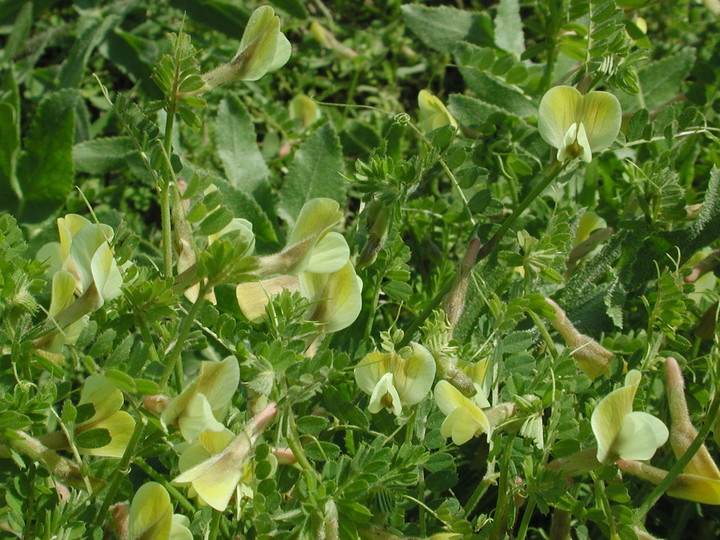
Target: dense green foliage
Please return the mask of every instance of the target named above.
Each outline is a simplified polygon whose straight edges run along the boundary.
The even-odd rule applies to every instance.
[[[249,26],[273,39],[233,58],[256,3],[243,0],[5,1],[0,3],[0,493],[0,536],[31,538],[127,538],[127,505],[144,483],[159,482],[195,538],[432,538],[622,538],[720,537],[720,520],[713,506],[667,495],[671,478],[698,469],[698,456],[719,454],[720,366],[716,326],[719,295],[714,273],[720,228],[720,8],[716,0],[663,2],[640,0],[471,0],[448,2],[277,0],[271,4],[293,49],[289,62],[278,68],[275,19]],[[226,471],[240,476],[241,491],[220,511],[200,503],[183,483],[178,458],[196,440],[159,412],[203,372],[229,356],[237,359],[240,385],[223,407],[201,394],[211,415],[250,449]],[[391,392],[370,396],[358,387],[357,363],[375,350],[390,354],[398,389],[402,361],[419,355],[412,343],[426,347],[438,367],[433,382],[447,380],[467,396],[479,390],[490,425],[458,446],[447,435],[442,399],[431,391],[418,402],[399,394],[405,408],[393,415]],[[538,107],[545,92],[557,85],[611,92],[622,106],[622,127],[612,147],[561,164],[538,130]],[[671,429],[648,464],[672,474],[660,488],[630,473],[622,451],[597,464],[593,411],[635,369],[643,375],[629,409],[651,413]],[[667,356],[679,360],[691,419],[701,436],[692,444],[681,439],[665,373]],[[243,286],[277,274],[295,284],[259,308],[265,317],[248,317]],[[61,269],[47,255],[69,213],[85,216]],[[337,263],[338,288],[362,283],[362,305],[334,290],[312,260],[313,250]],[[120,398],[106,417],[124,410],[122,436],[100,420],[100,402],[88,396],[94,383]],[[435,109],[439,128],[418,118],[418,93],[425,88],[449,110]],[[202,74],[232,64],[237,78],[210,90]],[[467,364],[488,370],[476,388],[460,368]],[[325,205],[306,220],[301,211],[320,199]],[[592,463],[569,473],[578,452]],[[720,477],[706,476],[720,505]],[[276,402],[271,422],[255,426]]]

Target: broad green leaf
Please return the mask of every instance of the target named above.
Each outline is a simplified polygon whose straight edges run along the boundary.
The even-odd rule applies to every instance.
[[[488,72],[479,70],[474,67],[462,67],[461,59],[479,48],[471,43],[461,43],[455,51],[455,61],[461,65],[460,71],[467,85],[477,96],[480,101],[495,106],[511,115],[519,117],[532,116],[537,114],[537,107],[532,100],[525,95],[518,87],[509,84]]]
[[[238,217],[246,219],[252,223],[255,236],[262,241],[273,244],[277,243],[278,239],[273,225],[265,211],[251,195],[227,182],[222,181],[218,179],[216,186],[223,196],[223,204],[228,208],[232,210],[236,218]]]
[[[412,32],[431,48],[447,54],[451,53],[458,42],[467,41],[480,45],[492,46],[494,42],[493,37],[492,22],[489,16],[483,13],[472,12],[446,6],[436,7],[428,7],[416,4],[402,6],[402,11],[405,22]]]
[[[520,15],[520,5],[518,0],[500,0],[494,22],[495,43],[499,47],[514,54],[516,58],[520,58],[525,50],[521,16]]]
[[[72,150],[75,133],[75,109],[78,97],[78,92],[69,88],[48,95],[41,102],[28,132],[23,141],[23,148],[18,165],[18,178],[24,201],[22,218],[26,221],[36,222],[45,218],[59,206],[63,204],[73,185],[74,173]]]
[[[256,197],[261,194],[265,194],[268,188],[268,169],[258,147],[256,133],[248,111],[239,99],[234,94],[228,94],[220,104],[215,124],[216,146],[227,178],[232,185]]]
[[[75,443],[79,448],[88,449],[95,449],[111,444],[111,439],[110,432],[104,428],[92,428],[92,429],[79,433],[75,438]]]
[[[124,137],[112,137],[90,140],[75,145],[72,150],[73,162],[77,171],[95,174],[103,174],[126,166],[126,161],[129,155],[135,152],[136,148],[131,138]]]
[[[310,199],[322,197],[330,198],[340,202],[344,202],[347,189],[342,175],[344,167],[340,143],[334,128],[330,122],[322,126],[303,143],[296,153],[279,195],[278,214],[292,225],[303,206]]]
[[[489,121],[491,116],[495,114],[499,114],[506,116],[508,113],[497,106],[486,103],[476,98],[459,94],[452,94],[449,98],[448,103],[448,107],[450,111],[460,124],[471,128],[478,129],[484,124]]]

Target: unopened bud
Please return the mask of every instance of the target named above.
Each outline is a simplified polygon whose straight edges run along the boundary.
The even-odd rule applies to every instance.
[[[477,260],[478,254],[482,244],[478,238],[473,238],[470,243],[467,251],[461,263],[460,268],[450,289],[443,302],[443,308],[452,327],[456,325],[463,313],[466,299],[469,278]]]
[[[150,412],[156,415],[156,416],[160,416],[165,409],[167,408],[171,401],[169,397],[162,395],[152,395],[143,397],[143,407]]]
[[[684,381],[677,361],[673,358],[667,358],[665,363],[666,389],[668,397],[671,420],[670,435],[669,439],[675,455],[678,459],[684,455],[688,448],[699,434],[691,422],[684,391]],[[683,472],[720,480],[720,471],[714,461],[705,445],[703,443],[685,468]]]
[[[598,377],[609,373],[609,364],[614,356],[612,352],[603,347],[593,339],[580,333],[574,326],[567,317],[565,312],[552,300],[546,297],[546,301],[555,309],[555,317],[550,319],[550,322],[566,343],[567,347],[571,349],[571,354],[585,374],[593,380]]]

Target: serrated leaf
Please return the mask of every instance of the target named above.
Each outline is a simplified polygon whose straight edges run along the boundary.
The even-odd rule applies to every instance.
[[[228,94],[220,104],[214,126],[215,130],[217,150],[227,178],[232,185],[256,197],[267,189],[268,168],[258,147],[256,133],[248,111],[239,99],[232,94]]]
[[[235,216],[246,219],[253,224],[253,232],[257,238],[269,243],[276,243],[278,239],[274,228],[268,216],[256,201],[247,193],[225,182],[217,182],[216,185],[223,196],[223,204],[228,208],[232,210]]]
[[[304,204],[311,199],[325,197],[333,199],[344,204],[347,188],[343,178],[344,166],[340,142],[332,124],[328,122],[322,126],[303,143],[297,151],[279,194],[278,214],[292,226]]]
[[[18,179],[23,196],[24,204],[23,220],[33,222],[41,221],[64,202],[73,185],[74,173],[72,150],[75,133],[75,109],[79,95],[76,90],[66,89],[50,94],[41,101],[29,130],[23,141],[23,149],[18,164]]]
[[[471,12],[447,6],[435,7],[428,7],[416,4],[402,6],[403,18],[409,29],[428,46],[443,53],[450,54],[459,41],[468,41],[480,45],[494,45],[492,22],[489,16],[483,13]]]
[[[469,43],[460,43],[454,53],[457,64],[461,64],[460,71],[468,87],[476,93],[478,100],[500,109],[508,114],[519,117],[537,115],[537,106],[518,87],[508,84],[497,77],[485,71],[481,71],[473,67],[462,67],[461,60],[469,54],[473,54],[477,47]]]
[[[494,26],[495,42],[497,46],[513,54],[519,59],[525,50],[522,26],[522,20],[520,16],[520,5],[518,0],[500,0],[494,22]]]
[[[473,97],[457,94],[453,94],[449,97],[448,108],[461,125],[473,128],[478,129],[484,124],[489,121],[491,115],[496,114],[507,115],[507,112],[498,107],[481,101]]]
[[[127,157],[137,149],[130,137],[109,137],[83,142],[78,144],[73,147],[72,153],[74,165],[78,172],[85,172],[93,174],[103,174],[125,166]]]

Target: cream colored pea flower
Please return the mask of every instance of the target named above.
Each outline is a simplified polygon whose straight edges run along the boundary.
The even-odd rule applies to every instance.
[[[413,342],[411,354],[406,359],[394,352],[388,353],[374,352],[367,355],[359,362],[354,371],[356,381],[361,390],[370,396],[369,411],[374,414],[387,407],[398,417],[402,412],[402,407],[414,405],[423,400],[428,393],[434,380],[436,368],[434,358],[426,348],[419,344]]]
[[[648,460],[654,455],[657,449],[667,441],[669,434],[668,429],[662,421],[647,413],[633,410],[633,401],[641,379],[641,373],[635,369],[627,373],[624,386],[611,392],[598,403],[591,417],[591,426],[598,444],[597,459],[600,463],[621,460]]]
[[[544,140],[558,150],[557,158],[560,162],[579,157],[586,162],[591,162],[592,153],[601,151],[609,147],[615,140],[619,132],[622,118],[622,111],[618,99],[610,92],[594,91],[584,95],[571,86],[556,86],[548,91],[542,98],[539,108],[539,131]]]

